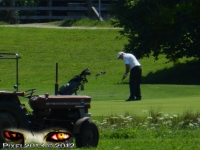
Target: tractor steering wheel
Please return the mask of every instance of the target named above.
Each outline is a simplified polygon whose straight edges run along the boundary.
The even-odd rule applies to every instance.
[[[31,98],[34,92],[36,92],[36,89],[31,89],[24,92],[26,93],[25,97],[27,98]]]

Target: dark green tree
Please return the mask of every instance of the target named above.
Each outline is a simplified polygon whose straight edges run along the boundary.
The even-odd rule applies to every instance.
[[[131,52],[135,54],[138,58],[147,57],[153,55],[157,59],[160,54],[164,54],[168,60],[176,62],[178,58],[187,57],[195,57],[199,59],[200,57],[200,0],[118,0],[118,2],[113,5],[112,11],[111,11],[115,18],[113,24],[118,27],[124,27],[123,31],[120,31],[120,34],[128,37],[129,42],[124,47],[126,52]]]
[[[19,7],[26,6],[36,6],[38,5],[40,1],[38,0],[15,0],[15,6]],[[16,21],[13,17],[12,11],[7,10],[5,11],[0,11],[0,20],[3,20],[11,23],[15,23]],[[38,13],[34,10],[33,11],[29,10],[16,10],[15,12],[14,10],[14,15],[34,15]],[[11,0],[0,0],[0,7],[3,6],[1,7],[6,7],[11,6]]]
[[[2,0],[0,0],[0,7],[3,7],[8,5],[8,1]],[[0,11],[0,20],[1,22],[4,18],[7,12],[5,11]]]

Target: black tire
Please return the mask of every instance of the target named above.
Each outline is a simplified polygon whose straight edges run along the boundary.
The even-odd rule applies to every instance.
[[[0,129],[10,128],[13,127],[17,127],[17,121],[15,117],[12,116],[14,115],[12,115],[8,112],[0,112]]]
[[[99,134],[97,126],[92,122],[87,120],[83,122],[81,126],[79,134],[76,134],[76,147],[97,147],[99,139]]]
[[[3,142],[4,142],[3,130],[7,128],[24,129],[29,129],[28,119],[26,114],[27,112],[18,105],[16,104],[4,102],[3,102],[1,103],[0,104],[0,143]]]
[[[9,103],[5,102],[7,103],[0,103],[0,118],[1,116],[0,121],[1,119],[0,124],[0,130],[3,123],[4,123],[3,120],[4,120],[9,122],[10,120],[10,125],[13,125],[10,127],[15,127],[21,129],[28,129],[29,125],[28,127],[28,118],[26,110],[21,108],[20,105],[13,103]],[[10,118],[15,118],[15,120],[13,123],[13,119],[11,122]]]

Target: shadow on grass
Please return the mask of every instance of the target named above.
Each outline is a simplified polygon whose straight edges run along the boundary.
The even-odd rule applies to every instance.
[[[179,64],[171,68],[163,69],[164,70],[159,70],[154,73],[150,72],[147,76],[143,77],[142,78],[142,84],[175,84],[194,85],[200,85],[200,61],[187,61],[189,62]]]
[[[0,25],[9,25],[9,23],[2,21],[0,21]],[[0,20],[2,20],[1,17]]]
[[[111,25],[111,21],[109,20],[100,21],[97,19],[92,19],[85,17],[84,17],[80,19],[67,19],[62,21],[62,23],[58,26],[62,27],[66,27],[77,26],[81,26],[96,27],[114,27]]]
[[[70,27],[75,23],[78,21],[74,19],[66,19],[68,20],[64,20],[60,26],[63,27]]]

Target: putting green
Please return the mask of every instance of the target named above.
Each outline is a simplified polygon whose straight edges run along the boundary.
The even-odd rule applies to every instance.
[[[188,98],[183,98],[155,99],[144,99],[140,101],[136,101],[126,102],[124,100],[102,101],[92,101],[91,106],[89,112],[91,112],[92,116],[100,116],[119,115],[125,115],[123,114],[128,113],[131,115],[137,115],[141,116],[144,115],[144,112],[152,110],[169,114],[174,115],[172,114],[180,115],[187,111],[194,112],[194,113],[199,112],[200,108],[200,97],[186,97]]]

